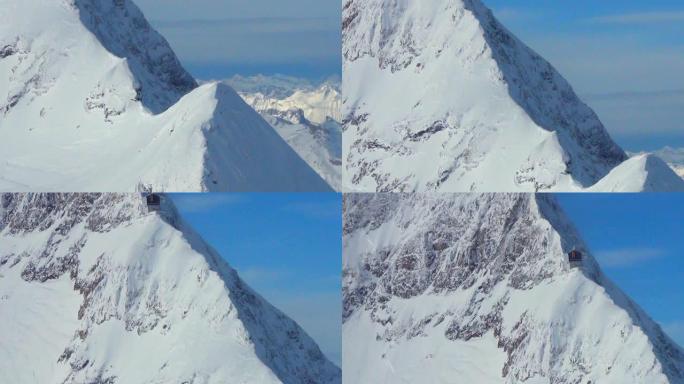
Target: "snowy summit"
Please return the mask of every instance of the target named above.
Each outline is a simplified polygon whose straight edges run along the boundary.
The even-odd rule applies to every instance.
[[[343,309],[343,383],[400,383],[557,384],[580,383],[621,384],[627,383],[684,384],[684,349],[674,343],[651,318],[605,276],[585,244],[551,194],[451,194],[447,195],[351,194],[344,198]]]
[[[332,384],[341,382],[341,371],[327,359],[313,340],[293,321],[246,285],[234,270],[184,222],[169,199],[162,195],[156,203],[138,194],[0,194],[0,374],[1,383],[92,384],[157,383]]]
[[[579,99],[567,81],[546,61],[509,32],[480,0],[345,0],[343,7],[343,185],[346,190],[363,192],[386,191],[501,192],[520,191],[585,191],[600,183],[600,191],[684,190],[684,183],[659,159],[629,162],[626,154],[610,137],[595,113]]]
[[[217,83],[198,85],[181,65],[164,38],[151,28],[138,8],[129,0],[0,0],[0,175],[0,191],[134,191],[142,189],[184,191],[326,191],[331,189],[273,129],[228,86]]]

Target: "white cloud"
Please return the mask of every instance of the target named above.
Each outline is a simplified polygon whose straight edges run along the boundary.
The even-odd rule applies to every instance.
[[[660,11],[654,11],[650,12],[646,12],[609,15],[591,18],[587,20],[594,23],[607,24],[632,24],[673,23],[684,22],[684,11],[672,11],[668,12]]]
[[[596,252],[596,256],[600,264],[606,267],[611,267],[615,268],[624,267],[630,267],[639,264],[655,260],[666,256],[666,252],[664,250],[651,248],[630,248],[626,249],[608,250]]]
[[[532,35],[525,41],[555,66],[570,82],[580,94],[610,93],[641,91],[657,91],[677,89],[684,89],[684,78],[681,70],[684,66],[684,52],[679,45],[657,45],[639,40],[638,34],[629,34],[616,35],[582,35],[578,34],[568,35],[556,34]]]
[[[255,1],[233,0],[199,0],[191,2],[184,0],[137,0],[136,2],[151,23],[169,42],[183,64],[191,68],[231,68],[225,71],[242,71],[246,68],[270,67],[274,65],[288,68],[294,66],[323,66],[332,73],[337,72],[341,55],[340,30],[340,16],[341,2],[333,0],[269,0]]]
[[[548,34],[544,36],[527,32],[524,37],[527,43],[553,64],[570,83],[578,94],[596,111],[610,133],[616,137],[642,135],[646,140],[655,134],[684,136],[684,92],[675,90],[684,90],[684,49],[675,45],[649,44],[639,40],[638,36],[631,34],[612,35]]]

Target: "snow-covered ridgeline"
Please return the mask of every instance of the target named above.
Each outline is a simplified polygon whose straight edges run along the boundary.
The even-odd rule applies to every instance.
[[[170,200],[163,196],[160,211],[152,211],[138,194],[6,194],[0,197],[0,342],[0,381],[15,383],[157,383],[215,382],[268,383],[332,383],[340,381],[340,370],[326,359],[317,346],[298,325],[248,287],[239,277],[178,215]]]
[[[344,200],[343,313],[343,364],[345,382],[416,382],[449,383],[456,377],[465,382],[490,383],[613,383],[640,382],[677,384],[684,382],[684,351],[665,335],[658,325],[604,276],[587,248],[552,196],[520,194],[404,195],[380,194],[376,195],[347,195]],[[583,265],[575,268],[569,263],[567,253],[574,249],[584,253]]]
[[[628,156],[611,139],[594,112],[578,98],[569,84],[550,64],[510,33],[480,0],[428,0],[420,2],[385,0],[345,0],[343,7],[343,137],[343,183],[346,190],[363,192],[380,191],[441,191],[456,192],[479,191],[583,191],[595,185],[611,172],[622,167],[633,172],[657,173],[668,180],[655,184],[672,185],[675,176],[655,160],[642,162],[655,170],[624,164]],[[614,189],[627,181],[605,180],[600,185]],[[651,180],[649,176],[628,174],[636,179]],[[684,190],[684,184],[679,183],[676,190]]]
[[[684,148],[675,148],[667,146],[659,150],[650,153],[658,157],[664,161],[680,176],[684,179]],[[642,152],[640,153],[631,153],[630,156],[639,156],[647,153]]]
[[[263,116],[288,144],[335,190],[341,191],[341,158],[342,140],[340,111],[341,97],[337,83],[328,81],[316,86],[305,80],[281,76],[255,76],[249,78],[237,77],[224,81],[236,89],[242,98]]]
[[[189,191],[321,191],[331,189],[273,129],[228,86],[215,83],[199,86],[182,67],[164,39],[152,29],[139,10],[130,0],[112,1],[78,0],[0,0],[0,89],[6,90],[0,101],[0,191],[134,191],[141,185],[158,190]]]

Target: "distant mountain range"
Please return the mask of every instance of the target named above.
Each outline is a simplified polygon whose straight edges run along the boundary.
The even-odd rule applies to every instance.
[[[341,120],[341,106],[342,100],[339,80],[334,77],[319,83],[314,83],[309,80],[279,75],[271,76],[260,75],[251,77],[236,76],[223,82],[237,90],[241,97],[264,117],[275,129],[318,174],[337,191],[341,191],[341,159],[342,143]]]

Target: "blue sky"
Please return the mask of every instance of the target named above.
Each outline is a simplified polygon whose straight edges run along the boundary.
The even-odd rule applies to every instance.
[[[608,276],[662,326],[670,336],[684,347],[684,194],[559,194],[558,199]]]
[[[274,305],[294,319],[316,340],[323,351],[332,361],[339,365],[341,358],[341,198],[338,194],[229,194],[214,193],[210,194],[174,194],[172,197],[184,218],[201,234],[204,239],[220,253],[247,283]]]
[[[528,0],[490,0],[486,2],[505,25],[524,41],[546,58],[568,79],[582,99],[595,109],[615,140],[627,150],[631,151],[656,149],[667,145],[683,147],[684,140],[684,2],[671,0],[636,1],[632,0],[611,1],[577,0],[571,2]]]
[[[167,38],[186,67],[195,76],[202,79],[215,79],[226,78],[236,74],[247,75],[276,73],[318,80],[341,74],[341,39],[340,32],[341,0],[207,0],[134,0],[154,26]]]
[[[255,289],[272,303],[296,320],[319,344],[326,354],[339,365],[341,350],[341,280],[341,197],[335,194],[214,194],[176,194],[172,196],[182,214],[190,223],[239,273]],[[654,318],[675,340],[684,345],[684,266],[684,195],[674,194],[557,194],[558,199],[608,276]]]
[[[550,61],[570,82],[578,93],[599,115],[614,139],[628,151],[656,150],[666,145],[684,148],[684,10],[684,2],[671,0],[629,0],[611,1],[579,0],[568,2],[553,0],[485,0],[504,24],[529,45]],[[249,75],[278,73],[318,80],[341,73],[340,32],[341,0],[194,0],[135,0],[153,25],[168,39],[187,68],[197,77],[203,79],[227,78],[235,74]]]
[[[336,194],[214,194],[172,194],[173,199],[184,217],[239,273],[247,282],[268,300],[296,320],[318,343],[329,358],[339,365],[341,357],[341,196]],[[684,346],[684,286],[684,239],[684,195],[674,194],[557,194],[558,199],[608,276],[654,318],[675,340]]]

